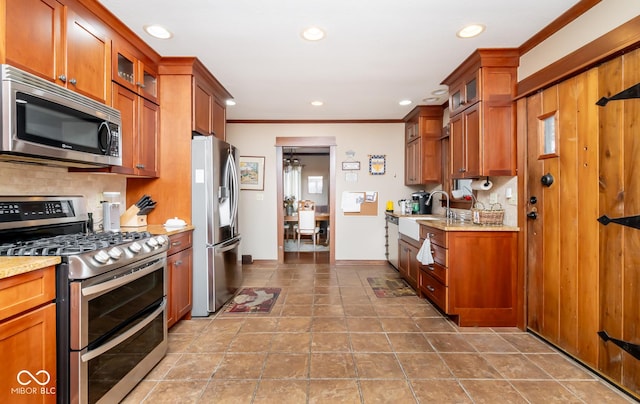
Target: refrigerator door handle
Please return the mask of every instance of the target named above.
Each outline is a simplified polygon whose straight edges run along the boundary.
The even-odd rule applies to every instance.
[[[239,244],[241,239],[240,237],[237,237],[232,239],[215,246],[214,246],[216,254],[225,252],[233,249]]]
[[[231,219],[231,223],[234,228],[236,225],[236,221],[238,209],[238,194],[239,190],[238,177],[238,173],[236,167],[236,162],[233,154],[230,153],[228,163],[230,167],[231,177],[231,182],[229,185],[230,190],[229,195],[231,199],[232,206]]]

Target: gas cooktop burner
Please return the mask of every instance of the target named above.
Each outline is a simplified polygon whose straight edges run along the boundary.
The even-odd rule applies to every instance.
[[[86,235],[81,233],[42,238],[28,241],[20,241],[4,244],[0,246],[0,256],[67,256],[80,254],[127,243],[152,237],[150,233],[146,232],[125,232],[103,233],[95,233]]]

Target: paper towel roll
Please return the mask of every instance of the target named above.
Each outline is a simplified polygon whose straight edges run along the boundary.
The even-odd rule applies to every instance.
[[[482,180],[475,180],[471,182],[471,189],[474,190],[479,190],[486,191],[491,189],[493,185],[494,184],[490,181],[485,179],[480,179]]]

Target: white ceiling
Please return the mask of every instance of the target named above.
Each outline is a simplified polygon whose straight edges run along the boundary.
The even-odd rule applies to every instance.
[[[227,119],[258,120],[339,120],[400,119],[417,105],[441,104],[446,101],[446,93],[435,103],[423,102],[435,89],[442,88],[441,81],[477,48],[517,47],[579,1],[575,0],[542,0],[528,1],[498,0],[136,0],[99,0],[162,56],[197,56],[233,96],[238,104],[227,108]],[[468,23],[482,23],[488,28],[482,35],[473,39],[458,39],[454,33]],[[143,32],[143,25],[162,24],[174,34],[171,40],[158,40]],[[299,33],[311,24],[326,30],[326,38],[318,42],[304,42]],[[323,100],[324,106],[315,108],[309,104],[314,100]],[[410,106],[399,106],[398,102],[404,99],[413,100]]]

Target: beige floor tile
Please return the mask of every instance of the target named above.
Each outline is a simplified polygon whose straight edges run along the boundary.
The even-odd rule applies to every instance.
[[[258,380],[212,380],[205,389],[198,403],[214,403],[237,404],[244,404],[251,403],[258,383]]]
[[[277,333],[272,336],[270,352],[276,352],[302,353],[309,354],[311,347],[311,333],[307,332],[305,333]]]
[[[512,385],[530,402],[534,404],[563,403],[584,403],[579,398],[559,383],[555,381],[511,381]]]
[[[196,403],[204,390],[208,382],[206,381],[187,381],[182,380],[178,381],[161,381],[156,384],[146,397],[145,402],[156,404],[156,403],[161,404],[190,403]]]
[[[433,352],[433,349],[428,341],[422,333],[388,333],[386,337],[390,340],[392,348],[396,352]]]
[[[405,373],[409,379],[440,379],[453,378],[453,375],[447,366],[439,356],[438,354],[432,353],[401,353],[396,355]]]
[[[314,295],[312,294],[289,294],[286,298],[285,302],[288,306],[289,304],[293,305],[310,305],[313,303],[314,299]]]
[[[546,344],[534,336],[530,334],[522,333],[512,333],[510,334],[501,334],[503,338],[517,348],[520,352],[527,353],[555,353],[555,351]]]
[[[285,304],[282,310],[281,315],[287,317],[311,317],[313,313],[313,308],[311,305],[297,304]]]
[[[219,365],[213,377],[215,379],[259,379],[262,373],[263,365],[266,358],[266,353],[253,353],[245,354],[235,353],[225,354],[225,355],[222,361]]]
[[[317,317],[312,319],[312,332],[347,332],[346,323],[345,318],[326,317]]]
[[[231,343],[236,337],[236,333],[210,332],[206,332],[196,336],[184,352],[192,353],[203,352],[226,352]]]
[[[455,325],[448,320],[441,317],[422,317],[418,318],[414,318],[414,322],[422,332],[456,332]]]
[[[277,331],[280,332],[311,332],[311,317],[293,317],[289,318],[283,317],[278,320]]]
[[[366,379],[404,379],[404,374],[394,354],[380,353],[354,353],[354,357],[359,378]]]
[[[271,341],[274,334],[272,333],[240,333],[231,341],[228,347],[228,352],[248,353],[251,352],[268,352],[271,346]]]
[[[435,308],[429,303],[425,299],[421,303],[406,309],[409,315],[414,318],[425,318],[429,317],[434,318],[443,318],[442,314]]]
[[[203,353],[191,354],[185,353],[179,358],[165,376],[164,380],[209,380],[222,360],[224,354],[218,353]]]
[[[550,374],[553,378],[561,380],[584,379],[593,379],[594,376],[579,365],[567,359],[563,354],[555,353],[550,353],[546,354],[527,354],[526,356],[534,363]]]
[[[241,329],[241,332],[272,332],[276,331],[277,327],[278,319],[268,317],[264,318],[253,316],[259,316],[259,314],[256,314],[246,319]]]
[[[342,293],[342,301],[344,306],[353,305],[362,306],[371,305],[371,301],[369,297],[365,294],[359,295],[351,295]],[[376,315],[375,313],[369,312],[368,315]]]
[[[319,305],[315,304],[313,311],[313,315],[319,317],[344,317],[344,311],[342,305]]]
[[[428,333],[424,335],[437,352],[477,352],[475,348],[469,343],[463,335],[452,333]]]
[[[356,377],[355,367],[353,357],[351,353],[311,353],[310,376],[313,379],[350,379]]]
[[[411,383],[416,396],[420,403],[438,403],[463,404],[472,403],[471,399],[468,396],[457,381],[453,380],[412,380]]]
[[[373,403],[411,403],[415,402],[415,398],[411,389],[406,380],[363,380],[360,382],[362,393],[363,401],[368,404]]]
[[[347,316],[346,321],[348,330],[351,332],[384,332],[382,325],[377,317],[367,317],[363,318],[359,317],[351,317]]]
[[[342,305],[342,299],[340,293],[331,293],[329,294],[319,294],[315,295],[313,303],[317,305]]]
[[[465,333],[464,337],[477,351],[489,353],[515,353],[520,351],[504,339],[501,335],[493,333]]]
[[[456,378],[480,379],[495,379],[502,378],[500,374],[490,365],[488,361],[481,356],[481,354],[465,353],[445,353],[439,354]]]
[[[258,386],[253,404],[298,404],[307,402],[307,397],[308,381],[286,380],[261,380]]]
[[[246,314],[238,318],[226,318],[219,316],[214,319],[205,329],[204,332],[211,333],[211,332],[224,333],[234,333],[238,332],[244,323],[246,319]]]
[[[168,353],[179,353],[186,352],[188,348],[194,340],[196,336],[193,334],[177,334],[171,333],[173,334],[168,334]]]
[[[169,333],[197,333],[201,332],[206,328],[212,323],[212,318],[201,318],[203,319],[198,319],[184,320],[180,321],[174,325],[170,330],[169,328]]]
[[[379,317],[388,317],[393,319],[402,318],[410,318],[409,312],[408,314],[401,305],[396,305],[386,304],[388,299],[397,299],[395,298],[386,298],[386,300],[381,299],[380,297],[379,301],[375,301],[373,306],[375,311]]]
[[[509,382],[501,380],[460,380],[460,383],[467,392],[475,404],[493,404],[498,403],[521,404],[526,404],[527,400],[514,389]]]
[[[309,354],[270,353],[267,357],[262,376],[263,379],[305,379],[309,377]]]
[[[354,352],[392,352],[392,348],[385,333],[350,333],[351,344]]]
[[[485,359],[506,379],[551,379],[551,376],[531,361],[524,354],[482,354]]]
[[[637,402],[637,401],[625,395],[614,388],[596,380],[580,380],[578,381],[568,381],[563,383],[563,385],[577,396],[586,402],[614,404],[631,403]]]
[[[373,305],[369,304],[355,304],[344,302],[344,312],[347,317],[377,317],[377,315],[373,309]]]
[[[145,380],[153,381],[154,380],[162,380],[174,364],[179,360],[183,353],[167,353],[163,359],[146,375]]]
[[[408,317],[406,318],[380,318],[380,321],[384,330],[387,332],[419,332],[421,331],[416,324],[413,319]]]
[[[356,380],[310,380],[309,393],[309,404],[323,404],[330,403],[353,404],[357,404],[361,403],[360,394]]]
[[[352,349],[349,340],[349,334],[345,333],[312,333],[312,341],[311,348],[312,352],[348,352]]]

